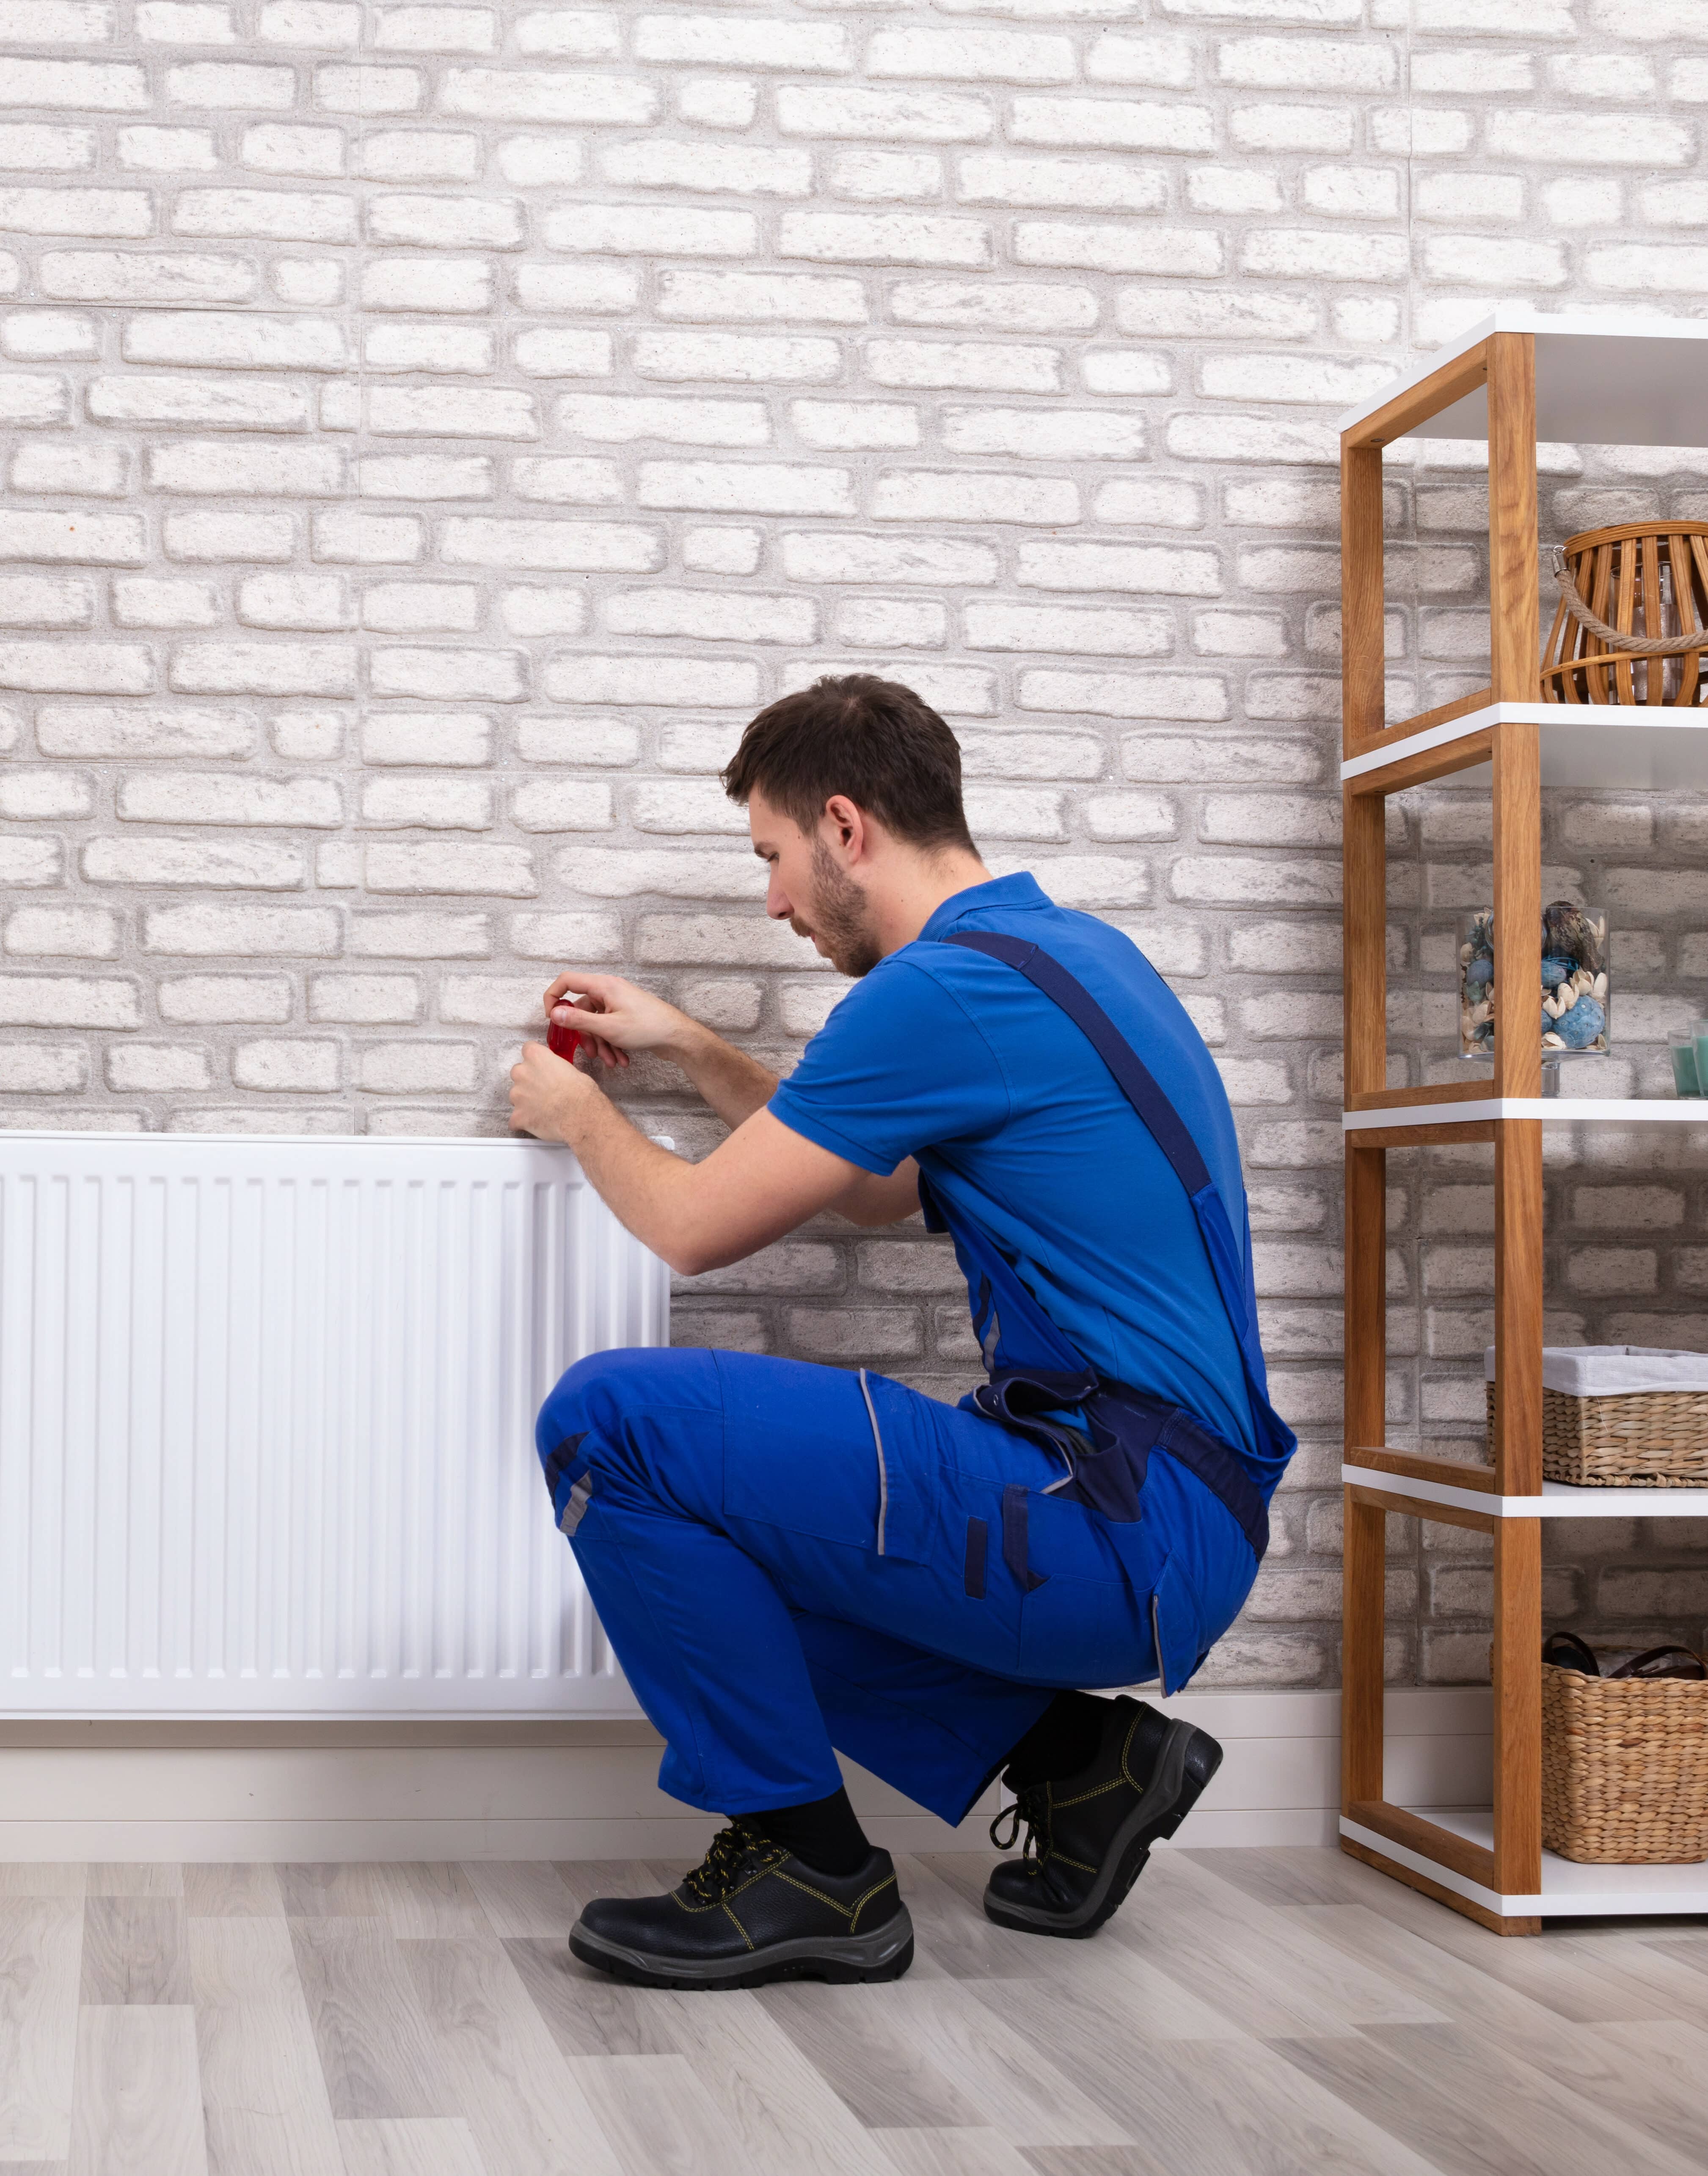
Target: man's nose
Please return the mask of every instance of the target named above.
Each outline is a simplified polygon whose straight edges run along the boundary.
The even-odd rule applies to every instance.
[[[777,875],[774,871],[768,884],[766,900],[766,911],[770,917],[781,920],[789,919],[793,912],[792,906]]]

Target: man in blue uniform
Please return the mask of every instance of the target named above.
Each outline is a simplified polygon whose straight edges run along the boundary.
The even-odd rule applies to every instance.
[[[1266,1505],[1294,1444],[1266,1398],[1235,1128],[1213,1063],[1182,1007],[1127,937],[1051,902],[1030,874],[992,878],[966,830],[957,743],[940,718],[905,687],[855,675],[783,699],[753,720],[724,777],[770,873],[767,905],[855,982],[785,1082],[656,997],[614,976],[567,972],[546,993],[550,1015],[585,1036],[594,1072],[647,1049],[674,1059],[732,1132],[697,1166],[650,1144],[579,1069],[530,1043],[512,1075],[513,1123],[568,1145],[626,1227],[683,1274],[736,1262],[827,1209],[871,1227],[915,1215],[953,1236],[990,1381],[952,1408],[878,1375],[718,1351],[618,1351],[577,1363],[541,1409],[537,1442],[555,1511],[631,1684],[666,1742],[661,1787],[728,1820],[702,1864],[667,1896],[590,1903],[570,1939],[583,1961],[636,1983],[677,1987],[749,1986],[775,1978],[890,1979],[911,1961],[912,1932],[889,1855],[870,1846],[841,1787],[839,1749],[951,1823],[1000,1775],[1025,1847],[991,1874],[988,1916],[1027,1933],[1087,1936],[1118,1908],[1158,1837],[1173,1834],[1221,1760],[1214,1739],[1136,1700],[1087,1693],[1159,1678],[1165,1695],[1182,1686],[1243,1604],[1267,1540]]]

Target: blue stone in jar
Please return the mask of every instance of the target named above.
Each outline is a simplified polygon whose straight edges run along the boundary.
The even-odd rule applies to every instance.
[[[1473,958],[1465,968],[1464,981],[1467,987],[1478,987],[1486,985],[1492,982],[1493,971],[1492,960],[1485,958]]]
[[[1558,955],[1547,955],[1541,961],[1541,978],[1542,986],[1550,992],[1557,988],[1561,982],[1569,982],[1579,963],[1569,958]]]
[[[1596,1042],[1606,1028],[1606,1011],[1601,1004],[1591,995],[1584,994],[1569,1010],[1548,1025],[1568,1048],[1582,1050]]]

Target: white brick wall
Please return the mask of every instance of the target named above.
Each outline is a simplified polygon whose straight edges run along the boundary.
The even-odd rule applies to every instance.
[[[1335,411],[1504,295],[1702,310],[1708,37],[1698,0],[1076,0],[494,8],[457,0],[0,0],[0,1123],[202,1129],[498,1130],[505,1071],[548,972],[564,960],[622,963],[786,1064],[835,993],[796,941],[757,918],[759,884],[714,777],[752,710],[830,666],[873,665],[912,681],[962,734],[976,824],[993,859],[1131,928],[1187,998],[1222,1064],[1243,1126],[1280,1397],[1307,1437],[1254,1610],[1215,1666],[1229,1680],[1314,1683],[1333,1674],[1338,1238]],[[681,1336],[888,1366],[939,1390],[959,1387],[973,1357],[940,1248],[824,1229],[683,1291]],[[1616,1078],[1652,1085],[1667,1023],[1704,1003],[1703,829],[1680,811],[1589,803],[1550,815],[1549,866],[1610,900],[1622,922]],[[1556,1288],[1569,1334],[1665,1338],[1708,1287],[1694,1163],[1635,1174],[1605,1152],[1558,1170]],[[1398,1187],[1395,1427],[1439,1434],[1472,1427],[1488,1271],[1473,1173],[1436,1187]],[[1393,465],[1390,668],[1397,710],[1444,699],[1478,680],[1481,483],[1441,447],[1433,466]],[[1396,1067],[1440,1068],[1440,945],[1487,853],[1442,795],[1396,819]],[[1397,1548],[1395,1667],[1477,1674],[1482,1572],[1448,1529]],[[1705,464],[1558,448],[1545,457],[1545,534],[1644,512],[1708,509]],[[1611,1532],[1555,1600],[1700,1638],[1661,1574],[1622,1565]],[[629,1091],[694,1154],[715,1138],[662,1069],[639,1066]]]

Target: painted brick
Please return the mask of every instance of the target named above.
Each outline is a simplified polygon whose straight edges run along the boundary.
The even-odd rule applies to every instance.
[[[1017,524],[1053,526],[1078,520],[1080,511],[1078,488],[1069,481],[971,472],[889,471],[876,480],[870,506],[874,519],[914,521],[1005,521]]]
[[[168,824],[207,824],[247,827],[337,828],[344,819],[341,795],[335,781],[313,779],[277,780],[179,772],[167,775],[130,774],[118,781],[116,812],[122,821]]]
[[[1224,269],[1225,247],[1218,234],[1194,229],[1022,220],[1015,223],[1012,246],[1015,262],[1020,264],[1084,269],[1108,273],[1164,274],[1199,278],[1215,277]]]
[[[987,101],[949,93],[868,90],[853,86],[827,88],[789,85],[779,88],[775,101],[778,126],[784,133],[815,139],[835,138],[939,143],[986,142],[995,131],[995,114]]]
[[[1154,151],[1207,152],[1215,146],[1215,118],[1208,108],[1175,102],[1155,103],[1102,99],[1020,96],[1013,101],[1009,126],[1010,139],[1017,144],[1106,147]]]
[[[84,846],[79,860],[80,873],[88,883],[166,888],[198,887],[271,890],[297,890],[305,882],[307,864],[297,849],[248,840],[155,839],[133,837],[95,839]]]
[[[764,274],[664,266],[657,273],[660,316],[704,323],[722,320],[864,324],[867,316],[866,294],[859,280],[851,277],[803,274]]]
[[[862,535],[846,531],[785,533],[781,540],[783,570],[791,579],[814,582],[939,586],[987,585],[998,579],[998,556],[987,545],[941,539]]]

